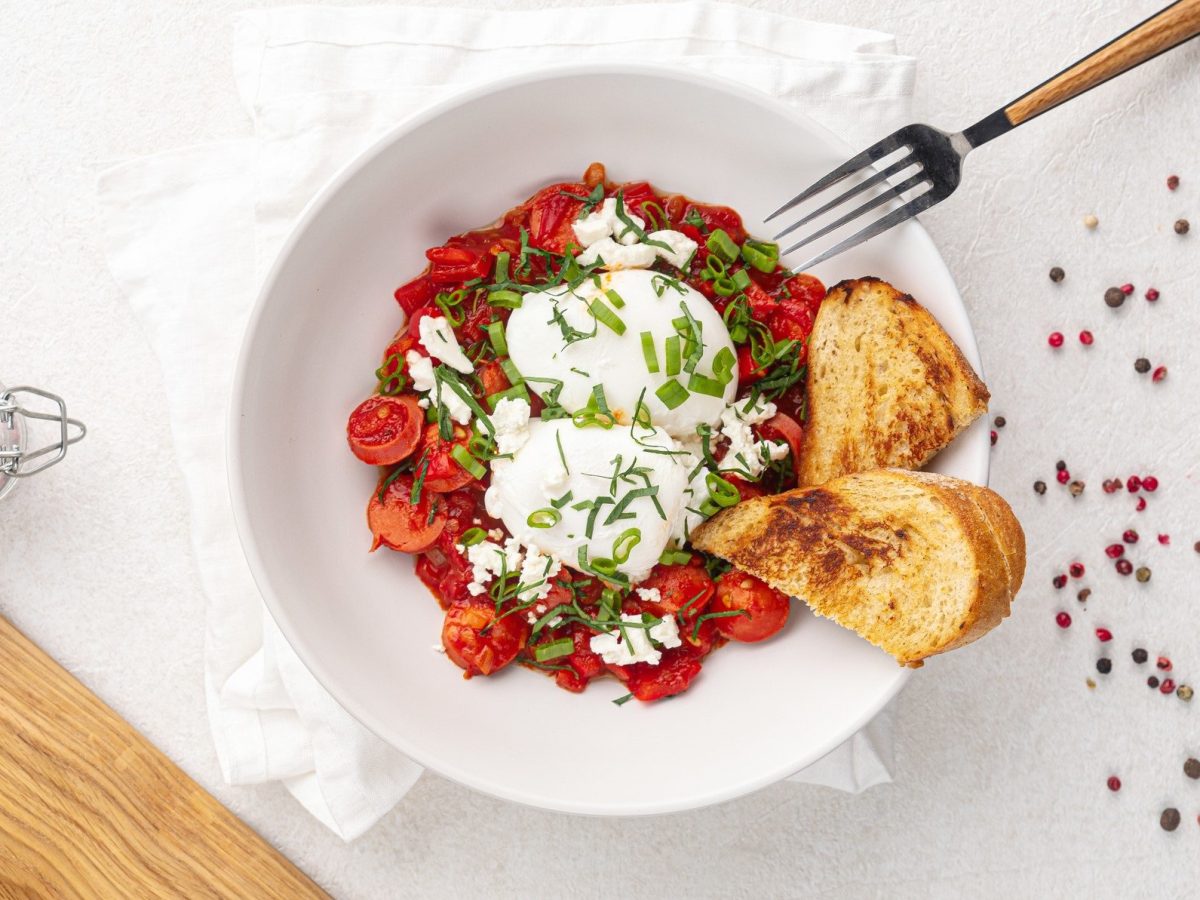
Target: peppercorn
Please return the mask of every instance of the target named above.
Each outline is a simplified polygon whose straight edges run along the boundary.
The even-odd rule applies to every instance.
[[[1164,656],[1159,656],[1156,661],[1156,667],[1160,670],[1165,671],[1169,671],[1172,669],[1173,665],[1170,659]]]
[[[1147,685],[1151,688],[1157,688],[1159,684],[1159,680],[1157,677],[1152,675],[1147,680]]]
[[[1069,565],[1068,571],[1071,577],[1076,578],[1081,578],[1085,572],[1085,567],[1082,563],[1074,562]]]
[[[1116,571],[1123,576],[1129,575],[1133,570],[1132,564],[1126,559],[1123,558],[1116,561]]]
[[[1131,655],[1133,660],[1136,664],[1144,664],[1148,659],[1148,652],[1142,648],[1138,648],[1133,650]]]
[[[1141,489],[1142,485],[1140,477],[1136,475],[1131,475],[1126,482],[1126,488],[1131,493],[1135,493]]]
[[[1172,678],[1165,678],[1162,682],[1159,688],[1160,693],[1167,695],[1171,693],[1175,690],[1176,684]]]
[[[1100,642],[1105,643],[1111,641],[1113,636],[1111,630],[1101,627],[1095,630],[1096,637]]]
[[[998,437],[998,433],[994,430],[990,430],[990,443],[993,447],[997,443]]]
[[[1138,533],[1132,529],[1127,529],[1122,536],[1124,542],[1130,544],[1138,543],[1139,538]],[[1130,480],[1132,485],[1133,480],[1132,477]],[[1131,491],[1133,489],[1131,485]]]
[[[1040,495],[1045,495],[1047,488],[1045,481],[1038,480],[1034,482],[1033,488],[1035,492]],[[1196,546],[1197,552],[1200,552],[1200,541],[1198,541]]]
[[[1190,224],[1187,219],[1183,219],[1181,218],[1174,223],[1174,232],[1179,235],[1184,235],[1188,233],[1190,229]]]
[[[1200,541],[1197,541],[1194,545],[1194,551],[1198,553],[1200,553]]]
[[[1059,348],[1063,345],[1064,337],[1062,333],[1055,331],[1048,336],[1048,343],[1053,348]]]
[[[1049,277],[1052,282],[1059,283],[1063,281],[1065,277],[1065,272],[1060,266],[1053,266],[1049,272]]]
[[[1160,825],[1164,831],[1172,832],[1179,826],[1181,819],[1179,811],[1175,808],[1169,807],[1164,809],[1160,817]]]
[[[1160,382],[1165,379],[1168,370],[1166,366],[1158,366],[1153,372],[1151,377],[1153,382]]]
[[[1183,767],[1185,775],[1191,779],[1200,779],[1200,760],[1193,757],[1186,760]]]
[[[1053,585],[1056,589],[1060,589],[1066,585],[1068,576],[1060,574],[1053,577]]]
[[[1090,596],[1093,591],[1089,588],[1084,588],[1078,592],[1077,596],[1078,602],[1086,602]]]
[[[1136,512],[1141,512],[1146,508],[1147,504],[1145,497],[1140,497],[1135,508]]]
[[[1071,616],[1064,611],[1061,611],[1056,614],[1055,621],[1059,628],[1066,629],[1071,625],[1072,621]]]
[[[1143,566],[1137,568],[1135,575],[1137,581],[1141,583],[1147,583],[1151,578],[1151,570],[1147,567]]]
[[[1067,465],[1064,460],[1059,459],[1055,464],[1056,471],[1063,471],[1067,469]]]
[[[1170,536],[1164,533],[1157,536],[1158,543],[1165,546],[1170,544]]]
[[[1173,191],[1178,188],[1180,181],[1179,176],[1173,174],[1167,177],[1166,184],[1169,190]]]
[[[1176,691],[1176,695],[1182,700],[1186,702],[1191,700],[1193,696],[1193,690],[1189,685],[1181,684]]]
[[[1105,291],[1104,298],[1105,303],[1111,308],[1118,308],[1125,302],[1126,294],[1118,287],[1110,287]]]
[[[1068,486],[1068,490],[1072,497],[1077,497],[1081,495],[1086,487],[1085,482],[1078,480],[1073,480]]]
[[[1094,342],[1094,335],[1088,330],[1084,330],[1080,332],[1079,337],[1080,343],[1086,346],[1091,346]]]
[[[1105,552],[1108,557],[1113,559],[1117,559],[1124,555],[1125,550],[1123,544],[1114,543],[1109,545],[1105,548]]]
[[[1089,229],[1093,229],[1097,227],[1099,222],[1098,218],[1092,214],[1087,214],[1083,219],[1083,224]]]
[[[1056,472],[1056,480],[1061,484],[1066,484],[1070,479],[1070,474],[1068,470],[1064,469]]]
[[[1139,358],[1135,360],[1134,367],[1137,372],[1141,374],[1144,374],[1150,371],[1151,367],[1150,361],[1146,358]]]
[[[1134,285],[1131,283],[1124,283],[1120,288],[1124,294],[1129,295],[1133,293],[1134,289]]]
[[[1110,674],[1112,667],[1112,663],[1110,658],[1102,657],[1097,660],[1096,666],[1097,671],[1103,674]]]
[[[1113,792],[1119,791],[1121,787],[1121,781],[1117,776],[1113,775],[1108,778],[1106,783],[1109,790]]]
[[[1006,420],[1004,416],[996,416],[994,420],[994,424],[996,428],[1004,428],[1006,424]]]
[[[1160,296],[1160,292],[1156,289],[1152,287],[1147,290],[1145,295],[1145,299],[1150,302],[1154,302],[1158,300]]]

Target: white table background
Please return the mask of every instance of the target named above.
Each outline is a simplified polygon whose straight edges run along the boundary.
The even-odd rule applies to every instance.
[[[1200,705],[1149,691],[1128,653],[1136,644],[1174,656],[1177,676],[1200,687],[1196,462],[1194,418],[1200,373],[1193,347],[1200,313],[1200,41],[1173,53],[978,152],[958,196],[924,219],[959,280],[979,335],[995,412],[1009,419],[994,456],[993,484],[1013,502],[1026,527],[1031,551],[1026,584],[1010,622],[979,645],[926,666],[898,700],[896,783],[857,796],[787,783],[714,809],[634,822],[578,819],[510,806],[427,774],[394,813],[352,846],[332,837],[279,787],[229,788],[221,782],[205,718],[201,676],[202,598],[188,537],[184,492],[165,420],[159,365],[110,279],[95,239],[94,175],[109,162],[249,131],[230,73],[230,13],[250,2],[0,2],[0,234],[0,377],[58,390],[92,431],[64,465],[24,486],[0,508],[0,614],[7,616],[274,844],[338,897],[577,894],[581,896],[1193,896],[1200,878],[1200,783],[1182,777],[1182,760],[1200,753]],[[1154,10],[1161,0],[878,3],[866,0],[755,4],[896,33],[902,50],[921,59],[917,105],[920,119],[961,128]],[[1131,524],[1143,533],[1134,558],[1155,570],[1149,585],[1117,577],[1100,551]],[[1102,478],[1152,470],[1164,482],[1145,514],[1133,514],[1131,498],[1102,495]],[[1049,581],[1075,557],[1088,564],[1093,597],[1085,609]],[[1091,692],[1097,623],[1113,628],[1114,672]],[[1074,502],[1053,481],[1053,462],[1063,456],[1089,488]],[[1139,289],[1117,314],[1102,304],[1103,288],[1129,280]],[[1131,360],[1144,354],[1171,367],[1162,385],[1134,374]],[[1165,805],[1177,805],[1185,821],[1174,835],[1159,830],[1158,814]],[[1067,347],[1051,354],[1044,337],[1057,327],[1068,334]],[[1052,622],[1058,608],[1070,608],[1077,624],[1063,633]],[[1194,234],[1178,239],[1170,223],[1190,215]],[[1045,276],[1053,263],[1067,268],[1067,281],[1056,287]],[[1098,342],[1085,352],[1073,336],[1087,326]],[[1153,282],[1164,294],[1153,308],[1139,296]],[[1114,770],[1126,783],[1117,796],[1103,786]],[[1036,476],[1051,483],[1044,499],[1029,489]],[[1172,171],[1184,179],[1174,195],[1163,184]],[[1102,221],[1094,233],[1079,223],[1091,211]],[[1156,532],[1171,533],[1170,549],[1154,542]]]

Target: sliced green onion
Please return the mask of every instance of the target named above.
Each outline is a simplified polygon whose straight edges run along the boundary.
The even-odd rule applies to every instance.
[[[458,309],[458,303],[453,303],[448,299],[452,296],[443,292],[436,295],[435,302],[451,326],[457,327],[463,323],[465,319],[465,315],[462,310]]]
[[[655,392],[658,397],[668,409],[675,409],[688,400],[688,390],[676,380],[672,378],[659,387]]]
[[[590,302],[589,307],[595,319],[608,327],[618,335],[622,335],[626,329],[625,323],[608,305],[598,298],[594,298]]]
[[[714,397],[723,397],[727,382],[693,373],[689,377],[687,388],[691,392]]]
[[[605,296],[607,297],[614,308],[619,309],[625,307],[625,302],[618,292],[612,289],[605,290]]]
[[[651,201],[642,201],[641,208],[643,214],[654,230],[664,230],[669,226],[670,222],[664,209],[657,202]]]
[[[729,507],[735,505],[740,499],[740,493],[733,484],[715,473],[706,474],[706,484],[711,498],[719,507]]]
[[[498,282],[505,282],[509,280],[509,267],[511,255],[508,251],[502,251],[495,256],[495,270],[494,280]]]
[[[459,543],[466,548],[480,543],[486,539],[487,535],[483,528],[473,527],[464,532],[461,536]]]
[[[535,658],[539,663],[569,655],[574,651],[574,643],[573,638],[565,638],[535,646],[534,651]]]
[[[436,405],[432,405],[425,410],[426,423],[432,423],[437,422],[439,417],[438,406]]]
[[[487,396],[485,401],[490,411],[494,411],[498,403],[503,399],[522,399],[528,402],[529,398],[528,392],[524,383],[515,384],[506,389]]]
[[[715,378],[723,385],[727,385],[732,379],[734,369],[736,365],[736,358],[733,352],[727,347],[722,347],[715,355],[712,362],[712,370]]]
[[[459,444],[455,444],[452,448],[450,452],[451,457],[465,470],[477,479],[483,478],[486,474],[486,468],[477,460],[471,455],[467,448]]]
[[[727,267],[723,261],[716,255],[710,255],[706,261],[705,267],[701,273],[701,277],[710,281],[723,276],[727,274]]]
[[[505,326],[503,322],[497,320],[488,323],[485,328],[488,334],[490,342],[493,348],[498,356],[504,356],[508,354],[508,349],[505,332]]]
[[[375,375],[378,381],[377,393],[388,396],[394,396],[403,392],[406,384],[406,378],[404,374],[405,361],[402,355],[398,353],[391,353],[383,362],[379,368],[375,370]]]
[[[681,369],[681,360],[680,337],[677,335],[672,335],[665,340],[665,374],[669,376],[679,375]]]
[[[751,284],[751,279],[748,273],[745,269],[738,269],[731,274],[730,277],[734,284],[736,289],[740,291],[745,289]]]
[[[551,507],[545,507],[532,511],[527,518],[527,525],[534,528],[545,529],[550,528],[557,524],[561,519],[561,514],[558,509]]]
[[[628,702],[629,700],[633,699],[634,695],[632,693],[628,693],[611,701],[614,705],[621,706]]]
[[[738,291],[737,286],[732,278],[728,276],[720,276],[713,280],[713,286],[714,292],[721,296],[726,297],[731,296]]]
[[[605,392],[602,384],[594,384],[592,391],[592,399],[589,405],[599,412],[611,416],[611,411],[607,403]]]
[[[713,231],[707,239],[706,246],[710,252],[718,256],[726,263],[731,263],[737,259],[739,251],[738,247],[724,230],[718,228]]]
[[[612,552],[612,558],[617,564],[626,563],[633,549],[641,540],[641,531],[636,528],[629,528],[621,533],[614,542]]]
[[[613,559],[601,557],[594,557],[589,560],[589,564],[592,570],[603,576],[611,576],[615,574],[617,569],[617,564]]]
[[[748,264],[765,273],[772,273],[778,264],[779,254],[779,248],[777,244],[762,241],[746,240],[741,249],[741,256]]]
[[[523,383],[523,378],[516,366],[510,358],[505,358],[500,361],[500,365],[506,376],[513,386],[518,385]]]
[[[517,291],[505,289],[491,291],[488,295],[487,300],[490,305],[495,306],[513,309],[519,308],[522,303],[522,295]]]
[[[643,331],[640,335],[642,350],[645,363],[648,372],[652,373],[656,373],[660,371],[659,364],[655,348],[653,334],[649,331]]]
[[[486,459],[492,456],[493,441],[490,435],[475,431],[468,440],[468,448],[471,454],[479,459]]]
[[[692,555],[690,552],[682,550],[666,550],[660,555],[659,562],[665,565],[686,564],[690,562]]]
[[[607,430],[612,428],[614,424],[614,420],[611,415],[602,413],[595,410],[584,409],[578,411],[571,416],[573,424],[579,428],[595,426],[603,428]]]

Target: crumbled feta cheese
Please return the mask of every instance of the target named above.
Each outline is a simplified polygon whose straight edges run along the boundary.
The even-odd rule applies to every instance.
[[[557,460],[550,464],[542,480],[542,487],[545,498],[553,500],[558,499],[569,483],[569,473],[562,467],[561,462]]]
[[[419,325],[420,342],[429,354],[452,368],[464,374],[473,372],[474,366],[462,350],[450,324],[444,316],[425,316],[420,318]]]
[[[661,644],[666,648],[673,648],[681,646],[677,621],[675,615],[667,615],[659,624],[652,626],[649,630],[649,638]]]
[[[490,417],[495,433],[497,451],[502,454],[515,453],[528,440],[531,409],[529,402],[524,399],[504,397],[498,402]]]
[[[526,619],[529,624],[532,625],[536,623],[538,619],[538,617],[534,612],[530,611],[526,613]]]
[[[504,533],[501,529],[495,528],[487,531],[487,536],[493,541],[498,542],[504,538]],[[476,520],[476,524],[478,524],[478,520]]]
[[[589,642],[590,649],[601,657],[605,663],[613,665],[629,665],[642,662],[657,666],[661,659],[661,651],[654,647],[646,629],[641,626],[642,616],[625,614],[621,616],[622,621],[628,623],[636,623],[639,627],[626,628],[624,632],[629,638],[627,646],[620,629],[592,636]]]
[[[658,256],[676,268],[683,269],[696,251],[698,246],[696,242],[683,233],[672,230],[659,230],[647,235],[648,240],[654,241],[668,245],[669,250],[658,247],[652,247]]]
[[[616,198],[606,198],[603,203],[582,219],[573,224],[573,230],[576,238],[583,247],[587,248],[612,236],[615,243],[628,246],[638,243],[640,232],[644,230],[644,219],[625,209],[625,217],[636,227],[632,228],[617,216]]]
[[[415,350],[409,350],[405,357],[408,371],[413,380],[415,389],[419,392],[426,393],[424,408],[428,408],[431,400],[438,402],[445,406],[451,418],[456,422],[464,425],[470,422],[472,413],[470,409],[458,394],[451,389],[440,384],[435,375],[431,359]]]
[[[660,603],[662,599],[660,590],[656,588],[637,588],[636,591],[640,598],[647,602]]]
[[[753,477],[760,475],[770,461],[776,461],[788,455],[789,447],[786,443],[756,440],[750,426],[765,421],[775,415],[775,405],[770,403],[752,405],[747,401],[740,410],[735,403],[723,410],[721,433],[730,441],[720,470],[738,472]]]
[[[419,408],[424,409],[428,409],[431,405],[428,397],[422,397],[417,401]]]
[[[553,556],[545,555],[535,546],[527,546],[525,550],[524,562],[521,569],[519,583],[526,587],[517,594],[522,602],[545,599],[552,588],[552,579],[562,569],[562,562]]]
[[[610,238],[604,238],[585,249],[576,259],[581,266],[589,266],[603,259],[603,268],[607,270],[649,268],[657,258],[654,248],[647,245],[636,243],[628,246],[620,244]]]
[[[739,407],[736,402],[728,407],[737,417],[748,424],[754,425],[764,422],[775,416],[777,409],[774,403],[765,400],[760,396],[756,398],[749,398]]]
[[[546,604],[542,603],[538,603],[535,607],[535,611],[540,614],[545,613],[547,610]]]
[[[490,582],[503,571],[510,573],[518,572],[522,568],[523,556],[520,546],[514,539],[508,538],[503,547],[487,539],[464,549],[460,544],[459,549],[464,551],[468,560],[472,565],[472,580],[467,586],[468,592],[475,597],[486,590],[485,585]]]

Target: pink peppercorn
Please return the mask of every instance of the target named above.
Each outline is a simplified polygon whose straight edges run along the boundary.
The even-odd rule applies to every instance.
[[[1172,671],[1173,665],[1170,659],[1164,656],[1159,656],[1156,661],[1156,666],[1159,670],[1166,671]]]
[[[1116,563],[1116,569],[1118,573],[1124,576],[1127,576],[1132,573],[1133,566],[1128,559],[1121,558]]]
[[[1053,579],[1053,586],[1057,589],[1063,588],[1067,582],[1067,575],[1058,574]]]
[[[1070,563],[1069,570],[1070,576],[1077,579],[1082,577],[1085,572],[1085,568],[1083,564],[1078,562]]]
[[[1175,690],[1176,685],[1173,679],[1167,678],[1162,681],[1159,687],[1160,693],[1167,695],[1171,694]]]
[[[1179,176],[1172,174],[1166,179],[1166,185],[1172,192],[1178,188],[1180,181]]]
[[[1142,485],[1143,489],[1149,492],[1155,492],[1158,486],[1158,481],[1156,477],[1151,475],[1149,475],[1142,478]]]
[[[1161,546],[1162,545],[1166,546],[1170,544],[1170,536],[1167,534],[1160,534],[1156,537]]]
[[[1088,346],[1092,345],[1094,341],[1094,337],[1092,333],[1087,330],[1080,331],[1079,338],[1081,344]]]
[[[990,443],[994,446],[997,442],[998,438],[998,434],[996,430],[990,430]]]
[[[1103,483],[1103,489],[1105,493],[1111,494],[1120,490],[1125,486],[1122,480],[1118,478],[1113,479],[1106,479]]]
[[[1135,493],[1140,490],[1142,486],[1142,482],[1139,476],[1135,475],[1131,475],[1126,482],[1126,488],[1131,493]]]
[[[1048,338],[1049,345],[1053,348],[1058,348],[1062,346],[1064,342],[1064,337],[1061,333],[1056,331],[1051,333]]]
[[[1146,291],[1145,299],[1150,302],[1155,302],[1160,297],[1160,293],[1156,288],[1151,288]]]
[[[1124,555],[1125,549],[1123,545],[1118,543],[1114,543],[1106,547],[1105,552],[1108,557],[1113,559],[1117,559]]]
[[[1123,542],[1130,544],[1134,544],[1138,542],[1139,538],[1139,534],[1133,529],[1127,529],[1122,536]]]
[[[1144,497],[1140,497],[1136,506],[1135,507],[1135,511],[1139,512],[1144,511],[1147,505],[1146,499]]]
[[[1066,611],[1062,611],[1056,614],[1055,621],[1059,628],[1066,629],[1071,625],[1072,621],[1071,617]]]
[[[1117,776],[1113,775],[1108,778],[1106,783],[1109,790],[1113,792],[1119,791],[1121,787],[1121,781]]]
[[[1130,283],[1126,283],[1121,286],[1120,289],[1126,296],[1134,292],[1134,285]]]
[[[1111,641],[1113,636],[1110,630],[1101,627],[1096,629],[1095,634],[1099,641],[1103,642],[1107,642]]]
[[[1070,474],[1068,470],[1062,469],[1057,472],[1056,475],[1057,481],[1062,484],[1066,484],[1070,479]]]
[[[1152,377],[1152,382],[1161,382],[1167,375],[1167,370],[1166,366],[1159,366],[1153,370]]]

